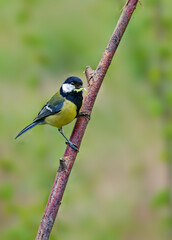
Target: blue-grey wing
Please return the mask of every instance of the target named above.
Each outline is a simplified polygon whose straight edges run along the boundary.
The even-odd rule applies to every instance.
[[[52,104],[49,102],[43,106],[43,107],[40,112],[39,112],[37,116],[34,120],[34,122],[38,120],[44,119],[44,118],[49,116],[52,115],[53,115],[61,111],[62,108],[64,103],[64,98],[63,101],[58,102],[56,105],[55,104],[50,105]],[[55,105],[53,106],[51,105]]]

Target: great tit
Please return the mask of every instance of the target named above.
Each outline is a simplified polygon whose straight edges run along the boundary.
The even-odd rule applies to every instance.
[[[83,90],[88,91],[83,87],[83,83],[81,79],[77,77],[73,76],[68,78],[67,78],[63,84],[58,92],[45,104],[31,124],[24,128],[15,138],[16,139],[17,138],[24,133],[37,125],[48,124],[52,126],[57,127],[59,131],[67,141],[66,143],[70,145],[74,150],[78,150],[75,144],[72,143],[64,134],[62,128],[65,125],[73,121],[78,115],[82,104],[83,98]]]

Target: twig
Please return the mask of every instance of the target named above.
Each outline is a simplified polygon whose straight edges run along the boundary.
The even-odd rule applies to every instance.
[[[88,85],[88,93],[85,97],[81,112],[84,113],[83,116],[79,116],[75,124],[70,140],[71,141],[76,144],[79,148],[86,128],[90,117],[93,106],[100,87],[103,80],[117,48],[124,32],[133,13],[136,7],[138,0],[128,0],[123,9],[123,11],[119,19],[116,27],[112,35],[105,51],[100,62],[94,72],[91,67],[87,67],[85,73],[87,79]],[[62,198],[69,176],[77,154],[77,151],[73,150],[71,147],[67,146],[63,157],[60,161],[60,165],[56,175],[55,179],[45,211],[40,224],[36,238],[36,240],[45,240],[49,239],[49,236],[55,220],[57,213],[61,203]]]

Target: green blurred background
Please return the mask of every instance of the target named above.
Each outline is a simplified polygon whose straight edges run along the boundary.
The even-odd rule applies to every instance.
[[[171,206],[170,196],[172,189],[171,162],[172,152],[172,87],[172,61],[171,57],[172,47],[171,41],[172,35],[171,0],[158,1],[148,0],[139,4],[123,37],[103,84],[98,97],[76,161],[70,177],[50,239],[55,240],[61,239],[104,240],[157,240],[172,239],[170,232],[172,226],[170,210]],[[48,198],[59,163],[59,159],[63,154],[65,147],[64,140],[55,128],[47,126],[37,127],[14,141],[15,135],[23,128],[32,121],[40,109],[68,76],[75,75],[82,78],[86,87],[86,80],[83,72],[88,64],[95,70],[123,8],[125,1],[113,0],[89,0],[85,1],[73,0],[0,0],[0,97],[1,101],[0,124],[0,240],[27,240],[34,239]],[[64,128],[67,137],[71,133],[74,123]]]

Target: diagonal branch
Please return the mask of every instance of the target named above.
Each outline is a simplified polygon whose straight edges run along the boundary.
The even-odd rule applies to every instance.
[[[91,67],[87,67],[85,72],[88,84],[88,94],[85,96],[83,105],[81,111],[82,114],[78,118],[75,124],[70,140],[71,141],[76,144],[79,148],[86,128],[90,118],[91,112],[97,96],[100,87],[111,62],[115,52],[117,48],[125,30],[134,11],[139,0],[128,0],[123,9],[123,11],[119,19],[116,27],[110,39],[106,49],[103,54],[102,58],[95,71],[92,70]],[[53,226],[57,213],[60,206],[64,191],[71,171],[73,165],[76,158],[77,152],[71,148],[72,147],[67,146],[63,158],[60,159],[60,165],[57,172],[55,179],[45,211],[40,224],[36,238],[36,240],[45,240],[49,239],[49,236]]]

